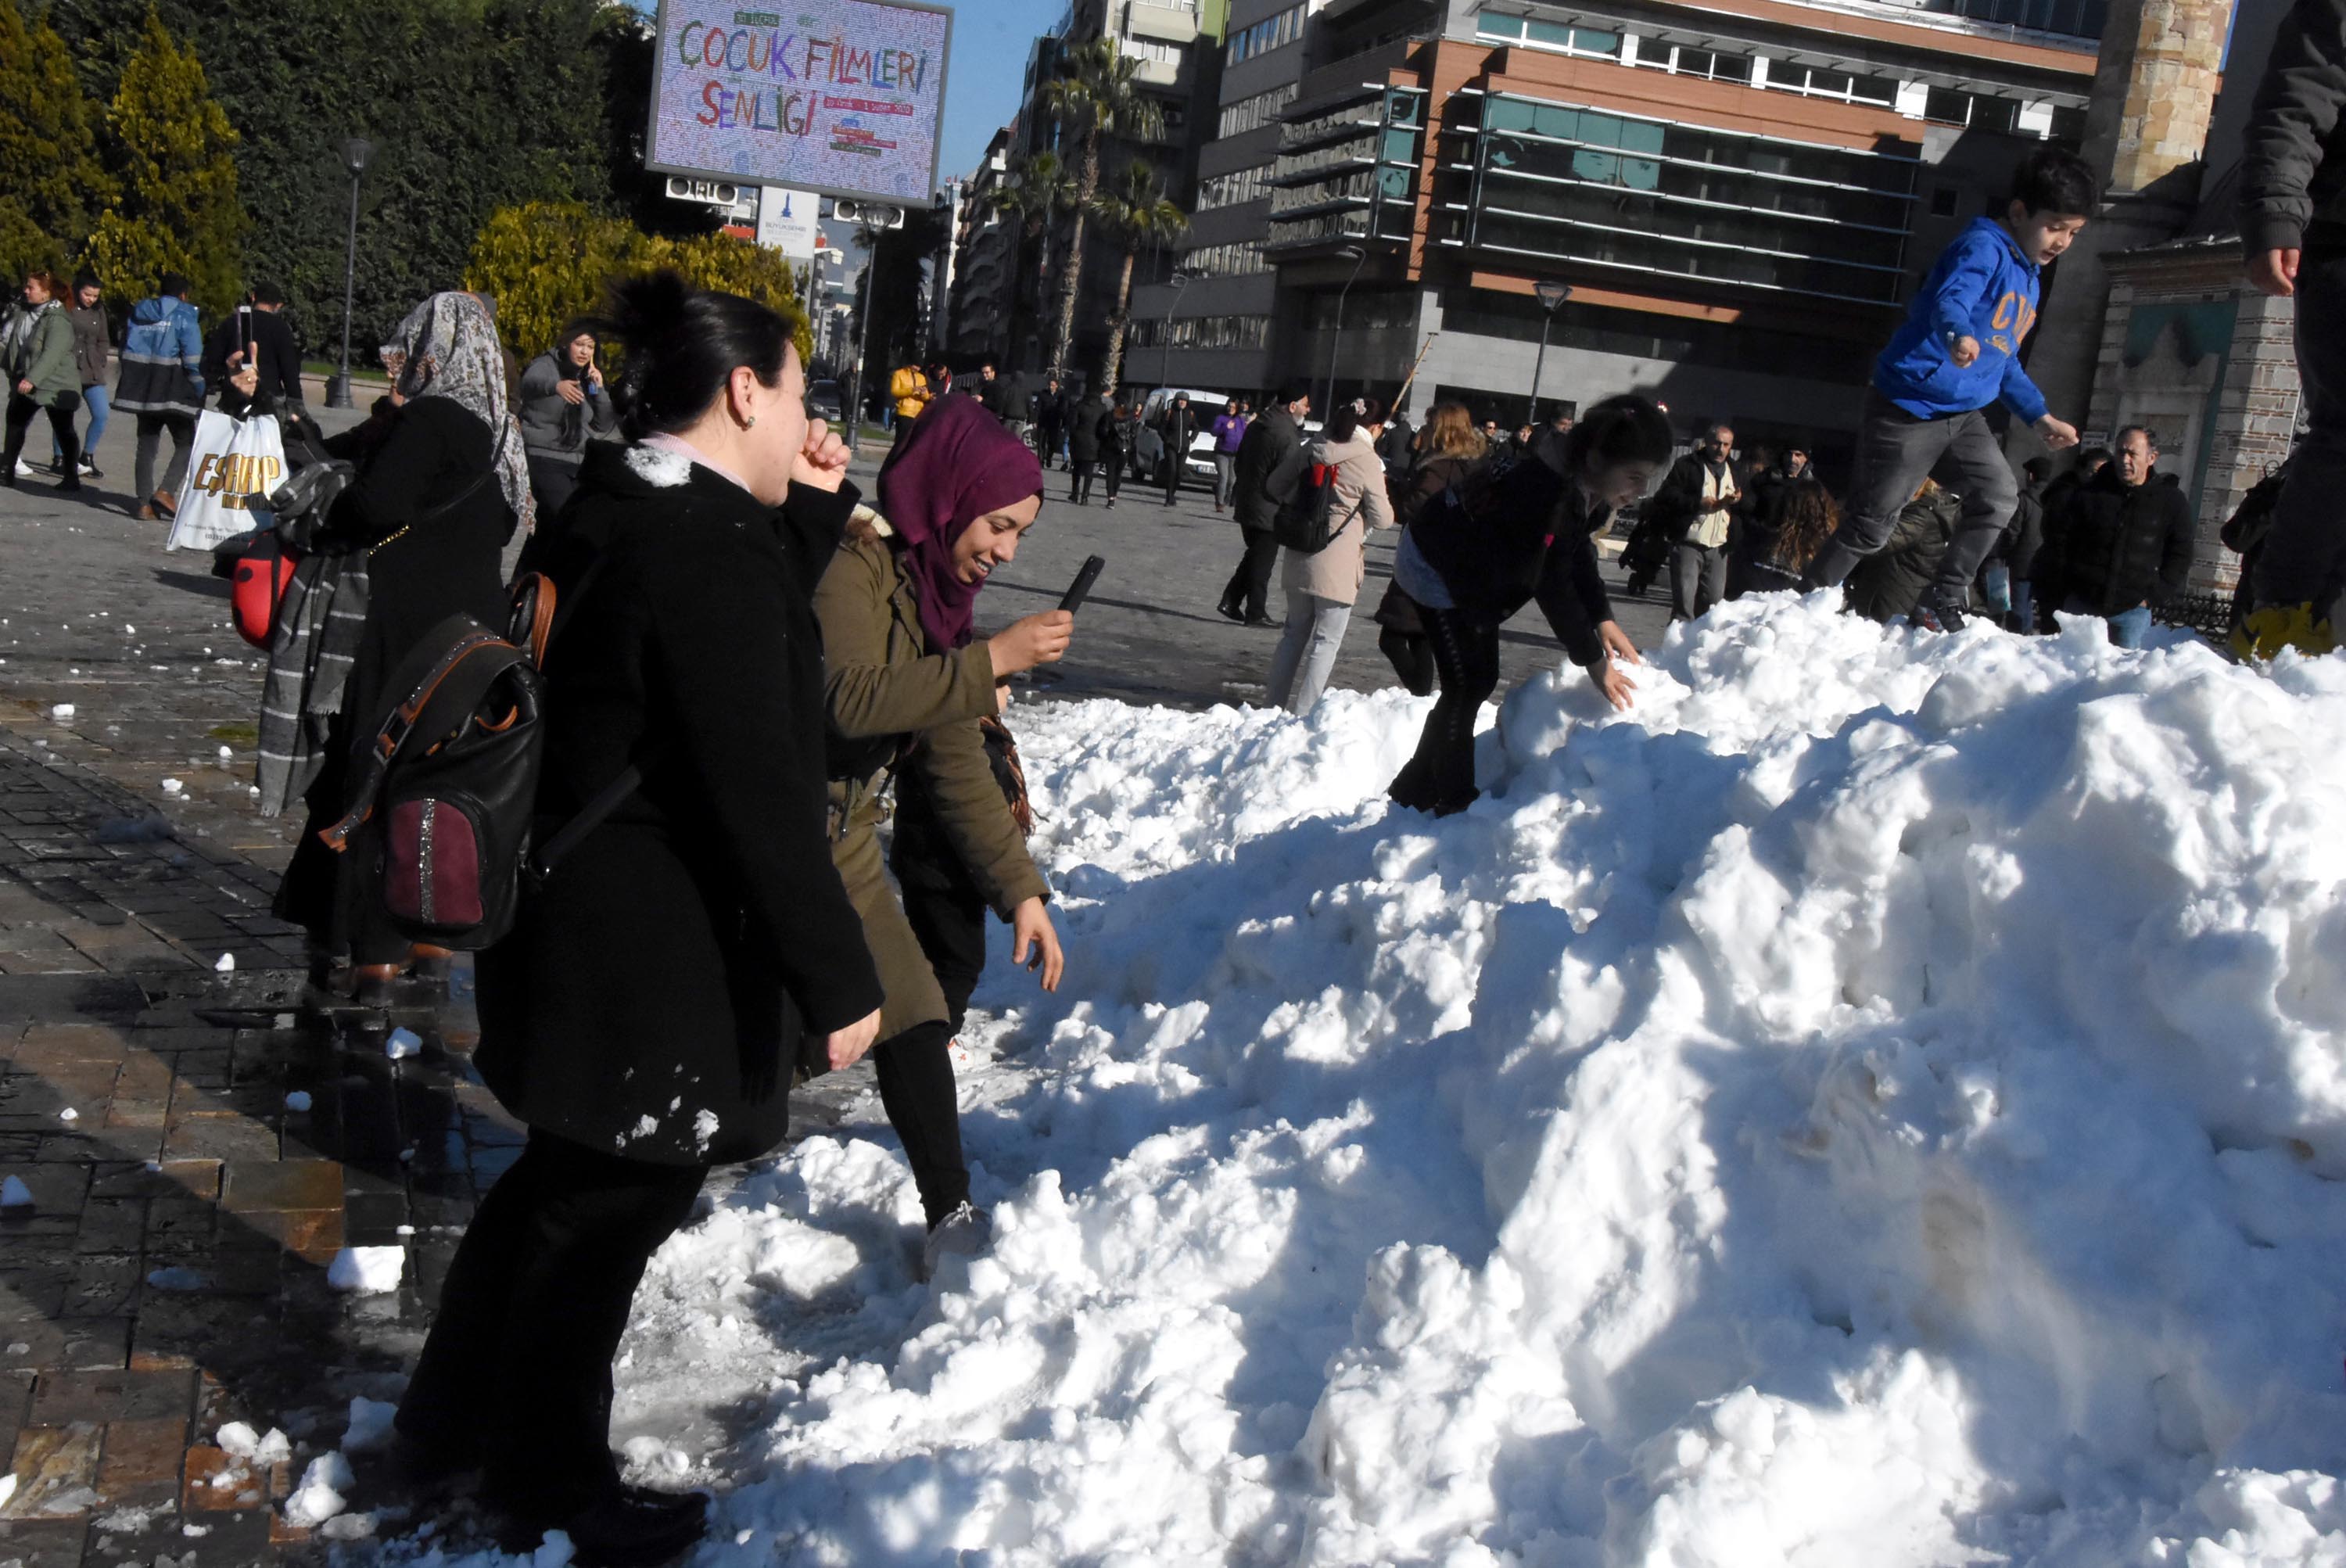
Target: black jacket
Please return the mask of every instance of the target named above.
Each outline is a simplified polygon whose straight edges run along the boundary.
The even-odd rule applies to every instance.
[[[2299,0],[2277,34],[2245,137],[2237,213],[2245,250],[2252,257],[2270,249],[2346,242],[2346,0]]]
[[[1064,390],[1055,394],[1047,390],[1036,393],[1034,408],[1035,422],[1046,433],[1060,433],[1066,430],[1069,417],[1070,401]]]
[[[1111,406],[1100,395],[1093,394],[1076,407],[1067,433],[1071,461],[1089,464],[1098,460],[1112,412]]]
[[[1195,405],[1167,403],[1161,413],[1158,427],[1162,439],[1162,450],[1168,472],[1178,476],[1184,472],[1188,452],[1202,426]]]
[[[1610,509],[1591,506],[1577,484],[1567,482],[1556,464],[1536,458],[1499,466],[1505,459],[1492,459],[1492,467],[1426,500],[1408,526],[1416,549],[1441,579],[1460,613],[1493,624],[1503,623],[1535,599],[1574,662],[1593,668],[1605,661],[1596,626],[1614,618],[1594,542],[1611,522]]]
[[[984,407],[996,417],[1006,421],[1010,405],[1011,390],[1007,380],[998,375],[991,382],[981,380],[972,384],[971,391]]]
[[[1416,432],[1402,416],[1394,415],[1376,443],[1376,452],[1390,476],[1404,475],[1412,471],[1415,456],[1413,448]]]
[[[2110,615],[2146,605],[2158,606],[2187,587],[2197,533],[2188,502],[2178,487],[2155,472],[2140,486],[2127,485],[2114,460],[2096,478],[2074,491],[2058,514],[2046,519],[2042,565],[2055,609],[2074,595],[2094,614]]]
[[[240,419],[252,412],[272,413],[301,408],[305,402],[301,379],[301,361],[291,330],[280,313],[240,307],[217,327],[206,345],[202,370],[207,385],[219,390],[220,411]],[[260,374],[257,390],[250,399],[230,383],[229,355],[242,351]]]
[[[1960,511],[1960,501],[1952,492],[1943,491],[1907,503],[1882,549],[1859,564],[1848,579],[1848,600],[1853,611],[1882,623],[1912,612],[1925,587],[1931,584],[1948,548]]]
[[[2014,514],[1991,554],[1991,557],[2005,561],[2014,578],[2034,581],[2035,565],[2043,546],[2045,512],[2042,488],[2035,484],[2025,484],[2018,494]]]
[[[798,1044],[858,1020],[882,1003],[880,982],[827,843],[822,651],[811,602],[813,575],[831,557],[856,496],[795,486],[779,513],[707,468],[645,449],[597,443],[585,455],[579,489],[535,557],[566,593],[599,563],[548,659],[542,823],[566,821],[631,761],[646,765],[643,789],[561,863],[510,937],[480,960],[481,1074],[522,1121],[605,1152],[661,1165],[704,1165],[751,1159],[781,1141]]]
[[[1301,430],[1284,406],[1273,405],[1263,410],[1250,423],[1235,456],[1233,505],[1237,522],[1249,532],[1269,532],[1273,528],[1280,505],[1296,495],[1308,463]]]

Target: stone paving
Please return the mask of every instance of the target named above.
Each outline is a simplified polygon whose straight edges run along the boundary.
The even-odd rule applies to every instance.
[[[302,940],[268,912],[300,820],[260,820],[250,791],[261,660],[225,626],[225,591],[201,557],[163,552],[164,525],[130,519],[127,450],[107,450],[108,478],[69,498],[39,476],[0,494],[0,1192],[31,1200],[0,1207],[0,1568],[311,1562],[332,1547],[285,1524],[281,1506],[310,1458],[338,1442],[353,1398],[395,1399],[474,1202],[517,1154],[522,1135],[470,1072],[467,972],[460,965],[451,1003],[396,1014],[423,1042],[419,1055],[390,1060],[381,1029],[298,1027]],[[1171,508],[1134,489],[1117,511],[1069,506],[1056,472],[1044,520],[987,599],[999,619],[1048,606],[1089,552],[1110,558],[1071,658],[1039,683],[1044,692],[1201,705],[1259,698],[1275,634],[1229,626],[1211,607],[1237,553],[1238,530],[1195,490]],[[327,1266],[344,1246],[401,1247],[406,1265],[396,1293],[352,1297],[331,1288]],[[1380,544],[1336,684],[1390,684],[1368,617],[1391,560]],[[801,1126],[831,1126],[871,1089],[867,1073],[835,1075],[793,1106]],[[283,1431],[291,1451],[273,1463],[240,1460],[216,1445],[223,1423]],[[1534,617],[1509,629],[1507,678],[1552,667],[1558,656]],[[372,1496],[321,1532],[331,1538],[400,1519],[395,1499]],[[1659,606],[1628,604],[1623,620],[1642,643],[1659,635]]]

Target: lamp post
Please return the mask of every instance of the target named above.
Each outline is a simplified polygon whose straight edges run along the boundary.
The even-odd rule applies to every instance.
[[[1343,286],[1340,290],[1331,340],[1328,375],[1322,411],[1323,420],[1330,416],[1334,407],[1334,387],[1343,324],[1343,312],[1346,296],[1365,263],[1366,252],[1362,247],[1347,245],[1335,251],[1337,259],[1352,260],[1354,265]]]
[[[863,300],[857,331],[855,361],[850,383],[850,401],[846,412],[848,429],[848,447],[852,453],[859,449],[862,423],[861,402],[865,387],[865,375],[870,342],[871,320],[876,280],[877,252],[882,230],[867,225],[859,232],[865,248],[866,262],[863,282]]]
[[[1551,280],[1542,280],[1535,285],[1535,292],[1544,311],[1543,330],[1537,356],[1526,423],[1536,428],[1545,355],[1555,312],[1572,294],[1569,285]]]
[[[362,137],[346,137],[342,148],[342,160],[352,179],[352,195],[346,255],[345,305],[339,370],[327,384],[325,401],[329,408],[349,408],[353,406],[350,372],[350,343],[354,296],[355,244],[361,181],[373,151],[372,143]]]
[[[1177,270],[1168,276],[1168,281],[1174,290],[1161,324],[1160,363],[1159,388],[1166,386],[1169,372],[1170,329],[1181,294],[1194,280],[1193,275]]]

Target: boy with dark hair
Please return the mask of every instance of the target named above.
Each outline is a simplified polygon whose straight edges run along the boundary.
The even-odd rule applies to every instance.
[[[1947,631],[1960,629],[1972,580],[2012,515],[2019,489],[1986,412],[1999,399],[2055,450],[2076,444],[2076,431],[2046,410],[2044,398],[2020,364],[2019,351],[2038,313],[2040,270],[2068,249],[2099,203],[2098,181],[2082,158],[2049,146],[2030,155],[2016,172],[2012,198],[2001,217],[1978,219],[1943,252],[1877,363],[1860,432],[1854,478],[1845,520],[1810,568],[1810,585],[1839,585],[1862,559],[1879,552],[1920,482],[1938,472],[1962,497],[1962,515],[1936,573],[1912,612],[1915,623]]]

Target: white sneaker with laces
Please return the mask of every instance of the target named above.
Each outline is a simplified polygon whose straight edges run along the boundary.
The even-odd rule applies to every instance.
[[[922,1279],[932,1278],[941,1260],[949,1254],[974,1257],[985,1250],[991,1244],[992,1227],[990,1214],[965,1201],[931,1229],[923,1251]]]

